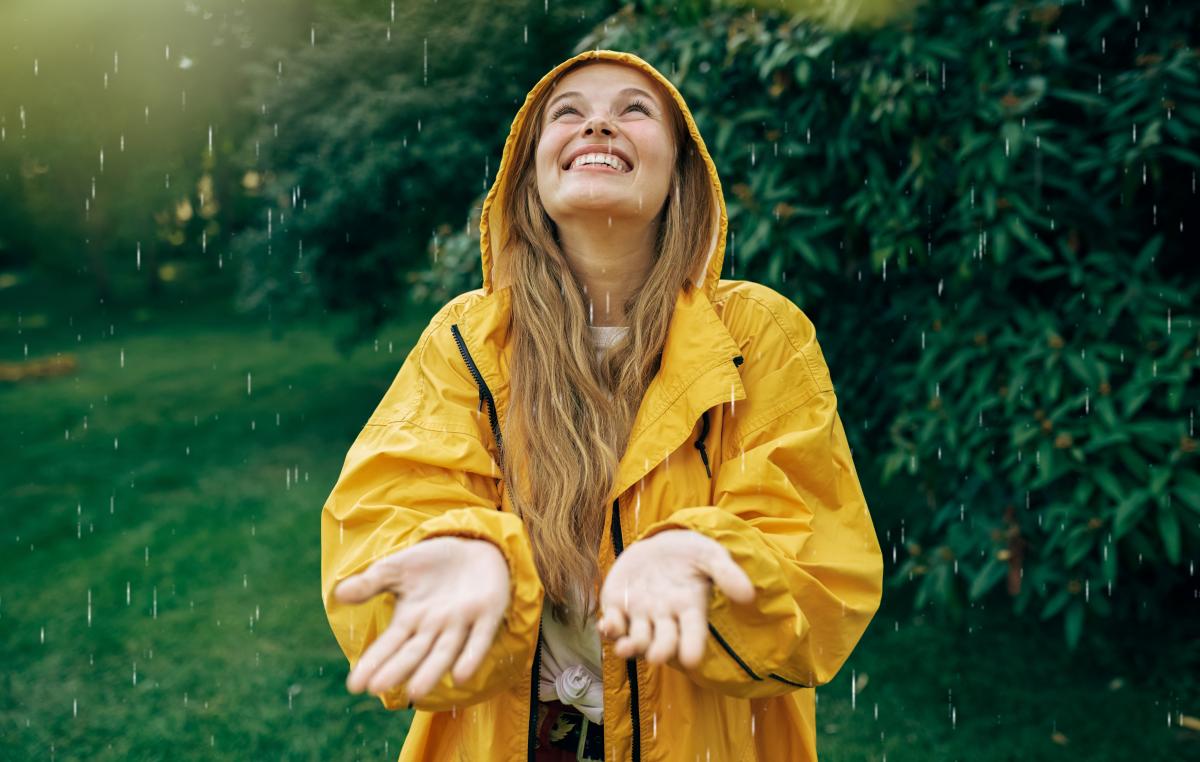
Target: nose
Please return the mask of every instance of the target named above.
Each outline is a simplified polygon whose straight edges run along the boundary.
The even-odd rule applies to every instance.
[[[588,124],[584,134],[590,135],[596,132],[599,132],[609,137],[613,136],[615,132],[607,120],[602,117],[599,117]],[[594,126],[598,121],[600,125],[598,128]]]

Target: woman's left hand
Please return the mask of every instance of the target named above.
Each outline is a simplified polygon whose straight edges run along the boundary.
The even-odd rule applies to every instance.
[[[711,584],[715,583],[734,603],[751,603],[756,595],[753,583],[720,543],[696,531],[671,528],[632,544],[621,553],[607,575],[600,593],[600,604],[603,614],[597,621],[597,630],[602,637],[615,641],[614,651],[621,659],[642,655],[651,663],[662,664],[677,656],[682,665],[690,669],[698,665],[704,653],[707,636],[707,614]]]

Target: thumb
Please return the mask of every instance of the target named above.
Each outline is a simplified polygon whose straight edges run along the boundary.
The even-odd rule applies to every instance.
[[[334,596],[339,602],[354,604],[363,602],[382,592],[383,586],[381,575],[373,574],[371,568],[362,573],[350,576],[338,584],[334,590]]]
[[[754,600],[756,592],[752,581],[743,569],[726,552],[722,557],[710,563],[708,571],[715,585],[729,598],[736,603],[747,604]]]

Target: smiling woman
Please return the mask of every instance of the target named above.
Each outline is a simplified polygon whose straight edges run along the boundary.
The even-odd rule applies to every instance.
[[[728,220],[717,171],[682,96],[660,72],[632,53],[595,49],[562,62],[538,81],[515,118],[480,222],[483,287],[454,297],[431,321],[352,447],[322,513],[322,594],[331,626],[351,665],[350,690],[370,689],[389,708],[417,708],[400,759],[816,760],[814,688],[834,678],[879,607],[882,585],[882,554],[849,450],[833,385],[813,324],[796,305],[764,285],[720,278]]]

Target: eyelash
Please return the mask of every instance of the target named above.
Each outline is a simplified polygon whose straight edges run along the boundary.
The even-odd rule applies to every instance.
[[[648,117],[651,113],[648,106],[642,100],[638,99],[633,102],[625,109],[640,108]],[[553,120],[558,118],[569,111],[574,111],[578,114],[578,110],[569,105],[560,106],[553,114],[551,118]]]

